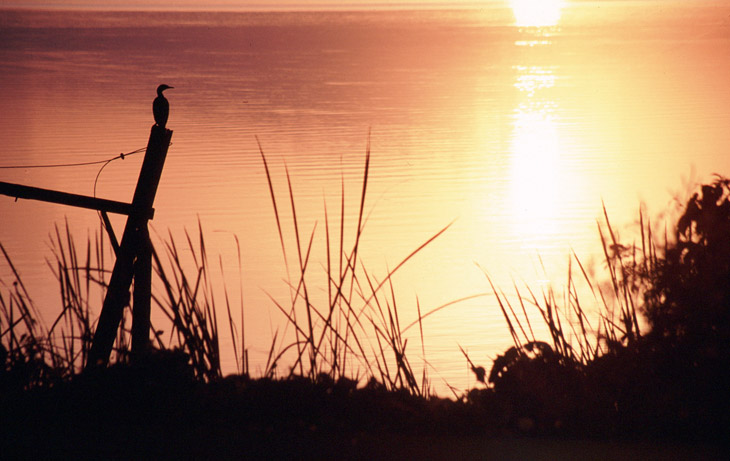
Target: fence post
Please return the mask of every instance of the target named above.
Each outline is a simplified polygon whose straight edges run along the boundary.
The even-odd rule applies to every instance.
[[[148,287],[146,271],[151,272],[149,237],[147,230],[147,222],[150,216],[161,174],[172,134],[171,130],[154,125],[151,132],[132,203],[133,211],[129,216],[123,233],[119,251],[113,270],[85,368],[107,365],[122,317],[124,308],[129,303],[129,291],[136,268],[141,270],[139,284]],[[134,321],[138,324],[132,328],[136,333],[133,344],[147,343],[149,338],[149,293],[146,308],[144,301],[140,301],[141,307],[139,314],[134,316]],[[140,298],[141,294],[135,297],[135,301]]]
[[[139,230],[139,234],[136,259],[134,265],[134,279],[132,325],[132,351],[135,356],[146,351],[149,345],[151,302],[152,250],[146,222]]]

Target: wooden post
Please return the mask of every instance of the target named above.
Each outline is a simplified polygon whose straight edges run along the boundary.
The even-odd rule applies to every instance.
[[[139,229],[137,254],[134,266],[133,314],[132,315],[132,351],[135,357],[148,351],[150,332],[151,294],[152,260],[152,250],[147,225],[146,223]]]
[[[123,310],[129,299],[129,291],[135,271],[135,261],[138,257],[140,261],[137,266],[142,272],[146,272],[149,252],[149,239],[147,229],[147,223],[154,200],[172,134],[171,130],[155,125],[151,129],[149,141],[132,203],[133,211],[129,216],[122,237],[119,253],[116,260],[86,365],[87,369],[108,363],[117,331],[123,315]],[[137,343],[147,343],[149,336],[149,308],[143,308],[134,319],[138,324],[132,328],[137,332]],[[147,274],[141,274],[141,285],[147,284]],[[140,338],[144,335],[148,338],[144,341]]]

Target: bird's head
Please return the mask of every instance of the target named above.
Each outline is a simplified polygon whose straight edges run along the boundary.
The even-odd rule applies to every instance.
[[[164,84],[162,84],[158,86],[157,90],[157,94],[161,96],[163,91],[165,90],[174,88],[174,87]]]

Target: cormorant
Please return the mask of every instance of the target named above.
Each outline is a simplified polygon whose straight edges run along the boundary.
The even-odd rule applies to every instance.
[[[169,113],[169,105],[168,100],[164,97],[163,92],[164,90],[174,88],[165,84],[160,84],[157,89],[157,96],[153,103],[153,111],[154,119],[157,125],[163,128],[165,127],[168,119]]]

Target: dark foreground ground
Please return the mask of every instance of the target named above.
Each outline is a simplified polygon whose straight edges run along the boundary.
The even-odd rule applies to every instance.
[[[694,438],[610,436],[536,427],[533,421],[523,421],[517,425],[467,403],[436,399],[427,400],[385,390],[375,385],[360,389],[347,382],[314,384],[304,379],[282,381],[260,380],[233,377],[214,384],[201,384],[194,381],[120,369],[110,369],[96,375],[87,375],[49,389],[37,389],[31,392],[4,391],[0,400],[0,459],[369,459],[602,460],[696,460],[729,459],[728,445],[721,440],[703,440]]]

